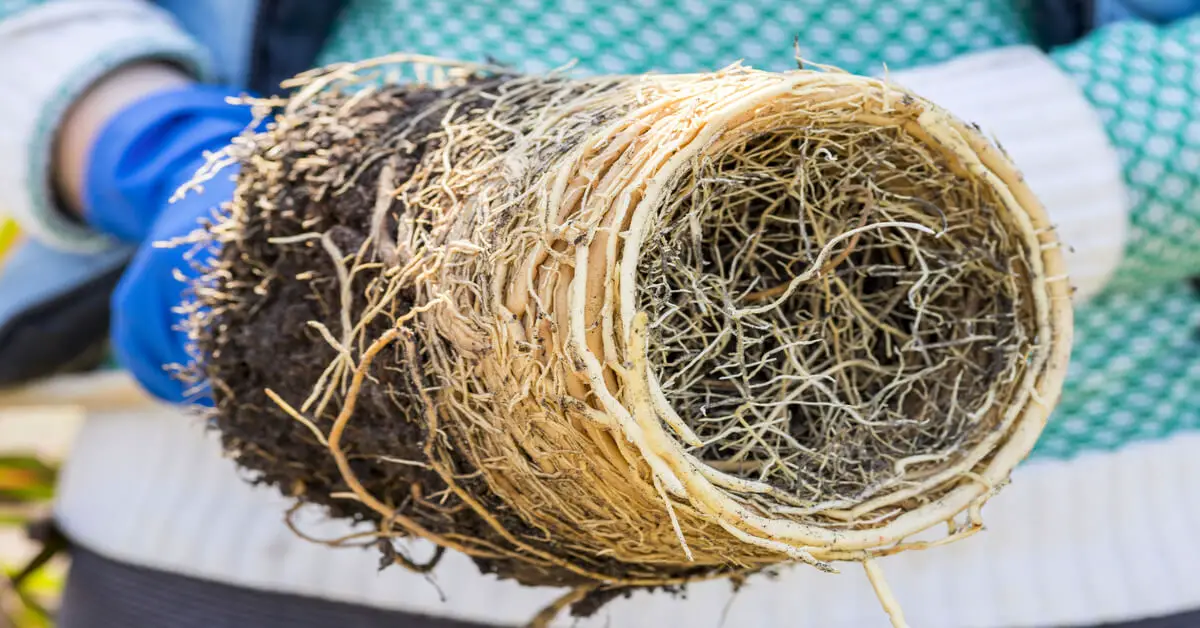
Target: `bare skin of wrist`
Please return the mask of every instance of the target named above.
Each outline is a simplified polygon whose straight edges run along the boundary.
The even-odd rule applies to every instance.
[[[90,151],[99,133],[111,118],[124,108],[143,98],[161,90],[181,87],[194,81],[187,74],[169,64],[149,62],[125,66],[113,71],[93,84],[68,112],[59,130],[54,149],[52,170],[55,178],[54,182],[65,205],[65,209],[73,215],[81,217],[83,209],[83,192]]]

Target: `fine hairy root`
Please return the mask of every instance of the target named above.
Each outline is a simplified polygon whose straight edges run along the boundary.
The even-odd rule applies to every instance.
[[[709,74],[605,77],[521,76],[496,68],[398,56],[298,76],[290,100],[251,102],[270,123],[215,157],[194,185],[237,163],[238,192],[193,244],[214,252],[190,309],[197,383],[212,389],[214,422],[236,462],[303,503],[321,504],[334,516],[373,522],[378,532],[330,543],[376,543],[387,562],[427,571],[436,563],[403,555],[391,539],[412,536],[473,557],[481,570],[528,584],[570,588],[538,621],[546,624],[563,607],[582,614],[635,587],[668,589],[711,577],[741,578],[780,563],[803,562],[830,571],[836,561],[862,561],[894,621],[904,622],[874,562],[878,557],[960,539],[982,528],[981,508],[1033,446],[1060,392],[1071,336],[1070,296],[1058,243],[1042,209],[1006,156],[978,132],[927,101],[888,83],[824,68],[770,74],[737,65]],[[942,541],[905,541],[937,524],[949,526]]]

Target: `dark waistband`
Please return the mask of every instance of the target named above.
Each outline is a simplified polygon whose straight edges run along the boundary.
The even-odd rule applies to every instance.
[[[58,628],[490,628],[486,625],[413,614],[386,611],[343,603],[227,585],[113,561],[75,545],[71,552],[71,567],[57,624]],[[1200,610],[1181,614],[1132,622],[1107,624],[1091,628],[1200,628]]]
[[[71,566],[57,622],[59,628],[488,628],[483,624],[389,611],[325,600],[233,586],[135,566],[108,559],[76,545],[71,551]]]

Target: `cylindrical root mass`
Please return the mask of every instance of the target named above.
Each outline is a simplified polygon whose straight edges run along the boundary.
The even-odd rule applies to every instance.
[[[392,537],[419,537],[473,556],[482,569],[532,585],[568,585],[603,592],[631,586],[669,587],[706,577],[739,577],[781,562],[865,561],[912,547],[906,537],[947,522],[952,540],[980,527],[980,508],[1033,446],[1062,385],[1071,333],[1069,293],[1058,243],[1045,214],[1005,155],[968,126],[923,99],[884,82],[829,70],[770,73],[735,66],[713,74],[586,78],[516,76],[462,65],[423,83],[374,82],[368,69],[391,59],[302,77],[291,101],[272,104],[270,129],[241,139],[225,158],[241,165],[237,195],[212,228],[219,258],[198,286],[192,324],[201,372],[216,398],[215,423],[239,463],[299,500],[326,505],[333,515],[373,521],[388,559],[420,569],[390,543]]]

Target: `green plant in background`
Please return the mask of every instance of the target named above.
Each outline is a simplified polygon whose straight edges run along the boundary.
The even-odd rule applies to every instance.
[[[34,456],[26,455],[0,455],[0,507],[4,508],[0,517],[0,523],[11,524],[15,519],[13,513],[19,513],[23,508],[27,510],[37,504],[43,504],[51,498],[58,468]]]
[[[7,564],[15,558],[0,556],[0,567],[3,571],[3,577],[0,581],[0,628],[48,628],[53,625],[50,610],[60,593],[62,584],[60,576],[52,569],[48,569],[61,544],[50,538],[38,555],[24,565]],[[47,511],[57,476],[57,466],[35,456],[7,454],[0,456],[0,528],[23,530],[39,521]]]

